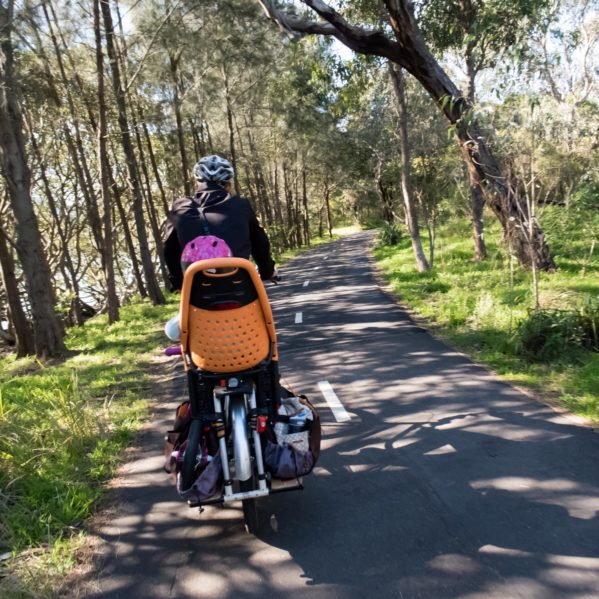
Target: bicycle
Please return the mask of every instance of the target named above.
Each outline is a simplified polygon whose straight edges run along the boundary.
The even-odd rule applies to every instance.
[[[207,432],[216,434],[223,479],[223,491],[217,496],[201,501],[189,501],[190,506],[195,507],[241,500],[246,528],[251,533],[258,531],[257,499],[273,493],[304,488],[299,478],[291,483],[275,481],[266,471],[263,454],[263,434],[271,421],[276,420],[280,396],[276,334],[272,312],[264,286],[251,262],[238,258],[217,258],[193,263],[185,272],[181,295],[180,323],[181,333],[181,350],[189,388],[191,422],[180,469],[180,485],[183,490],[193,488],[199,457],[203,455],[202,441]]]

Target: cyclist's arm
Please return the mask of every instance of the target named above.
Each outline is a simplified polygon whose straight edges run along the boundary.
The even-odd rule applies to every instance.
[[[180,261],[182,250],[177,233],[170,221],[166,228],[166,238],[164,244],[164,259],[168,273],[169,283],[169,291],[177,291],[181,289],[183,280],[183,274]]]
[[[270,243],[266,233],[259,223],[255,214],[252,209],[249,226],[251,247],[251,253],[258,267],[261,279],[266,280],[271,278],[275,271],[275,264],[270,253]]]

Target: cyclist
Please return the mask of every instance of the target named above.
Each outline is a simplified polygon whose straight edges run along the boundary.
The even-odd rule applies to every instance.
[[[252,256],[257,265],[260,276],[263,280],[276,278],[277,272],[270,251],[270,243],[266,233],[260,225],[248,200],[235,194],[232,185],[235,170],[229,161],[215,154],[201,158],[195,165],[196,192],[193,198],[183,197],[173,201],[168,218],[164,248],[164,256],[169,275],[170,291],[181,290],[183,275],[181,264],[182,250],[188,242],[201,235],[212,235],[225,241],[234,256],[247,259]]]

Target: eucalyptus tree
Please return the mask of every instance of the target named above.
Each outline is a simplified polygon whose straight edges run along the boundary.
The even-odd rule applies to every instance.
[[[515,55],[523,55],[534,31],[539,26],[550,0],[516,0],[508,2],[500,0],[426,0],[422,5],[420,20],[425,37],[435,49],[442,53],[451,50],[458,52],[464,61],[467,84],[465,97],[473,108],[477,104],[476,79],[482,71],[495,67],[503,58],[509,60]],[[483,219],[484,195],[478,171],[470,165],[469,171],[474,245],[476,260],[488,257],[484,241],[484,228]],[[466,150],[462,143],[461,150]]]
[[[55,299],[52,283],[31,196],[31,177],[23,132],[23,120],[18,100],[19,86],[14,61],[14,48],[12,38],[15,15],[13,0],[0,3],[0,163],[15,221],[16,249],[26,280],[33,327],[35,352],[42,357],[54,356],[64,351],[64,330],[54,309]]]
[[[469,168],[475,171],[483,186],[486,201],[501,222],[505,237],[509,239],[521,263],[530,266],[533,259],[538,267],[547,270],[555,269],[555,265],[545,238],[538,224],[527,210],[525,200],[502,170],[483,135],[472,109],[470,101],[461,92],[433,56],[424,39],[415,16],[412,3],[407,0],[385,0],[384,19],[389,25],[390,31],[385,27],[371,27],[351,24],[348,19],[330,5],[321,0],[302,0],[320,19],[315,21],[279,9],[271,0],[258,0],[270,18],[279,24],[285,31],[303,34],[315,34],[335,37],[355,52],[382,56],[404,68],[418,80],[437,104],[451,125],[463,150],[463,154]]]

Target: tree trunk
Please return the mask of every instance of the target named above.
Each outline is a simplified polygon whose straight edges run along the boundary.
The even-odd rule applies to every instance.
[[[128,183],[133,196],[134,215],[142,266],[149,296],[154,305],[164,304],[165,300],[157,281],[152,258],[150,251],[145,227],[144,216],[143,198],[139,178],[139,171],[130,133],[127,115],[125,90],[122,86],[114,36],[114,31],[109,0],[100,0],[104,24],[108,55],[110,60],[114,91],[117,101],[119,126],[121,133],[121,141],[126,159],[128,175]]]
[[[289,171],[286,164],[283,165],[284,185],[284,189],[286,208],[286,227],[289,232],[288,238],[289,242],[289,247],[292,249],[296,247],[296,239],[294,233],[293,203],[293,194],[290,179]]]
[[[165,285],[169,279],[164,258],[163,244],[160,233],[160,227],[153,199],[150,178],[146,163],[145,155],[140,132],[140,129],[135,116],[133,116],[133,130],[135,131],[135,135],[141,166],[141,170],[145,183],[145,192],[144,196],[146,207],[146,212],[148,216],[153,237],[158,256],[160,269]],[[129,102],[133,104],[133,115],[135,114],[135,103],[131,98]]]
[[[325,202],[327,218],[329,236],[332,240],[333,235],[332,232],[332,219],[330,201],[330,192],[331,190],[327,182],[325,185]]]
[[[97,94],[98,100],[97,157],[99,175],[101,187],[101,194],[104,213],[103,220],[103,267],[106,284],[106,302],[109,325],[119,320],[119,304],[116,289],[114,263],[113,228],[111,198],[109,182],[109,173],[110,169],[106,139],[107,133],[107,121],[104,78],[104,62],[100,23],[100,13],[99,0],[94,0],[93,10],[94,18],[94,27],[96,50],[96,64],[98,84]]]
[[[471,210],[473,230],[473,237],[475,252],[475,258],[479,261],[487,258],[487,252],[484,237],[484,225],[483,216],[485,199],[480,183],[478,175],[475,169],[468,168],[469,183],[471,200]],[[474,106],[475,102],[475,82],[477,73],[474,65],[473,50],[473,43],[468,43],[466,51],[466,67],[468,79],[468,83],[467,96],[471,105]],[[465,154],[464,156],[466,163],[471,162]],[[461,148],[465,148],[462,144]]]
[[[307,183],[307,177],[305,165],[302,170],[302,191],[303,213],[303,224],[304,242],[306,246],[310,246],[309,214],[308,206]]]
[[[14,76],[13,49],[10,36],[13,17],[13,5],[10,1],[7,8],[0,3],[0,30],[3,34],[0,47],[0,158],[12,209],[15,217],[16,249],[26,280],[34,330],[34,343],[36,354],[43,358],[61,354],[64,350],[64,329],[54,310],[55,299],[49,270],[41,241],[37,218],[34,211],[31,195],[31,177],[27,162],[23,132],[23,122],[16,98],[18,81]]]
[[[75,297],[72,303],[72,319],[75,324],[81,326],[84,321],[81,309],[79,282],[77,278],[77,274],[73,264],[69,247],[66,233],[63,227],[63,219],[59,214],[46,171],[46,166],[38,144],[33,131],[30,119],[26,117],[30,133],[30,139],[31,147],[39,165],[40,175],[50,210],[56,226],[56,230],[61,243],[61,252],[64,257],[68,278],[63,270],[64,281],[72,291]]]
[[[484,198],[481,187],[478,183],[474,182],[470,178],[471,203],[471,209],[473,228],[473,238],[475,249],[475,259],[479,261],[487,258],[487,254],[486,245],[484,241],[484,223],[483,219],[484,205]]]
[[[18,286],[14,261],[8,245],[5,233],[0,226],[0,275],[5,292],[7,301],[9,319],[13,329],[18,357],[33,354],[35,350],[33,333],[22,306]]]
[[[161,197],[164,212],[166,216],[169,211],[169,206],[157,163],[153,148],[152,142],[141,103],[138,103],[138,107],[139,119],[142,125],[143,132],[154,177],[159,189]]]
[[[405,95],[405,82],[401,67],[390,63],[390,71],[396,95],[399,120],[399,134],[402,166],[401,179],[402,195],[404,206],[406,226],[410,235],[418,272],[429,271],[430,267],[424,253],[420,236],[420,229],[411,186],[411,163],[408,133],[408,119]]]
[[[434,265],[435,249],[435,229],[434,224],[427,223],[427,228],[429,236],[429,257],[428,261],[431,269]]]
[[[121,199],[121,193],[117,188],[117,186],[111,174],[111,188],[115,191],[114,195],[115,201],[123,229],[126,244],[131,262],[131,266],[140,296],[143,298],[149,297],[144,284],[143,279],[135,249],[135,245],[129,224],[129,220]]]
[[[234,169],[234,186],[237,193],[240,194],[240,189],[238,177],[237,158],[236,154],[233,115],[230,93],[228,74],[225,69],[223,73],[225,88],[226,112],[229,136],[229,143],[231,162]]]
[[[284,248],[288,248],[288,243],[284,221],[280,196],[280,191],[278,167],[275,155],[275,160],[273,170],[273,198],[275,222],[277,226],[278,236],[280,241],[280,245]]]
[[[185,196],[189,197],[192,193],[190,178],[190,171],[185,144],[185,138],[183,128],[183,122],[181,112],[181,102],[179,92],[178,66],[182,53],[180,49],[176,56],[169,53],[169,61],[170,69],[173,85],[173,95],[174,93],[173,103],[176,120],[178,145],[181,158],[181,163]]]

